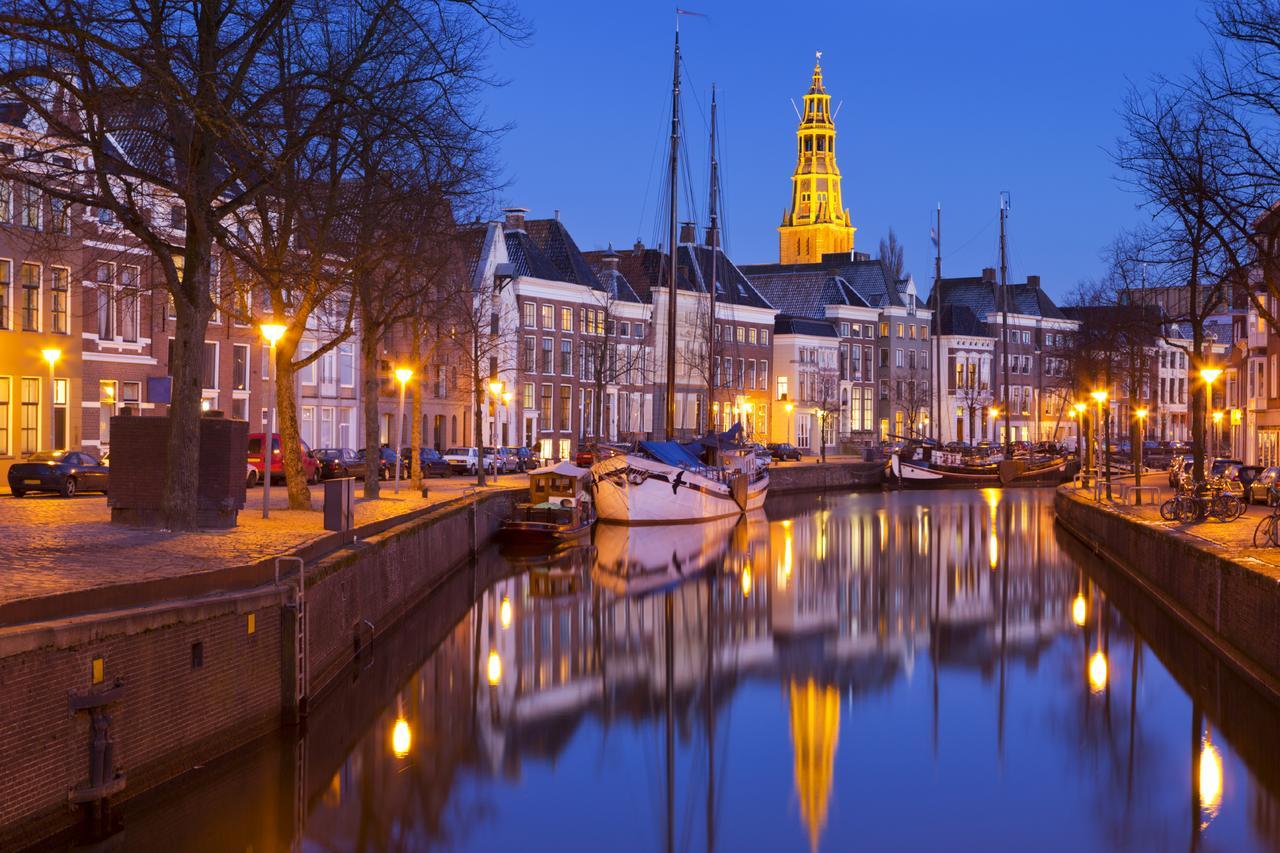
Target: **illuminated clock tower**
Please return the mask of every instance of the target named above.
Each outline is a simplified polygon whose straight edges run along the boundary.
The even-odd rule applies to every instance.
[[[853,251],[855,228],[851,225],[848,211],[843,205],[840,174],[835,157],[835,126],[830,110],[830,97],[824,88],[818,51],[810,89],[804,97],[804,111],[797,132],[797,165],[793,174],[790,209],[784,214],[781,227],[779,261],[784,264],[820,262],[825,253]]]

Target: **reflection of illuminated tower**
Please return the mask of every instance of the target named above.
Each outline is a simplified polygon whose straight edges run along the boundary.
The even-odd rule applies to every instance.
[[[808,830],[812,849],[816,850],[821,833],[825,826],[833,777],[834,760],[838,741],[840,701],[838,692],[831,686],[820,687],[811,678],[802,685],[793,681],[789,684],[791,733],[795,758],[795,781],[802,819]]]

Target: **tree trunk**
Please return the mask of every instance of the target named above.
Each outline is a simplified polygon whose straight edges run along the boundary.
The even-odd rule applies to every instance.
[[[412,404],[410,446],[410,477],[413,490],[420,494],[423,484],[423,475],[420,458],[423,439],[422,420],[422,382],[423,378],[422,335],[422,323],[420,318],[415,317],[412,327],[412,349],[414,378]]]
[[[194,307],[184,299],[175,297],[176,318],[173,354],[170,366],[172,373],[172,388],[169,414],[170,426],[166,450],[167,458],[166,476],[162,501],[162,514],[166,528],[174,531],[195,529],[197,525],[199,455],[202,387],[201,370],[204,348],[204,338],[212,308],[199,299]],[[188,268],[189,283],[197,293],[205,292],[198,283],[202,279],[207,280],[208,269],[207,262],[199,268]]]
[[[276,409],[281,439],[281,455],[290,509],[311,509],[310,493],[300,451],[301,442],[297,403],[295,392],[295,368],[293,360],[298,344],[298,337],[288,333],[276,349],[275,381]]]
[[[380,495],[379,473],[381,466],[381,447],[379,439],[379,402],[378,341],[373,335],[363,334],[361,340],[362,405],[364,417],[364,441],[366,464],[364,483],[364,498],[377,499]]]

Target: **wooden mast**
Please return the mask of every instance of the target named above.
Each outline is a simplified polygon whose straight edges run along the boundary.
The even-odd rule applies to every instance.
[[[715,388],[714,365],[717,357],[715,343],[716,317],[715,313],[718,266],[717,250],[719,241],[718,204],[719,188],[718,181],[717,134],[717,109],[715,84],[713,82],[711,102],[710,137],[710,184],[708,241],[710,245],[711,269],[709,292],[709,307],[707,331],[707,362],[705,366],[708,392],[707,397],[707,431],[712,432],[712,415],[714,404]]]
[[[665,405],[665,436],[668,441],[675,439],[676,402],[675,398],[676,366],[677,286],[678,253],[677,214],[679,123],[679,75],[680,53],[677,27],[673,59],[672,122],[670,142],[669,175],[670,212],[668,249],[670,257],[668,288],[668,302]]]

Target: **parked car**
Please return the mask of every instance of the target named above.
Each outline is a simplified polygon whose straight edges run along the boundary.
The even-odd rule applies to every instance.
[[[304,441],[299,440],[299,450],[303,469],[307,483],[312,484],[319,482],[319,464]],[[282,480],[284,476],[283,458],[281,452],[281,439],[279,434],[271,434],[271,451],[270,474],[273,483]],[[264,433],[253,433],[248,436],[248,462],[256,467],[260,472],[264,470],[263,455]]]
[[[513,473],[519,471],[519,459],[513,448],[505,447],[498,448],[485,448],[485,462],[491,471],[495,469],[500,473]]]
[[[753,443],[748,445],[758,462],[766,466],[773,461],[772,451],[765,445],[758,443]]]
[[[526,447],[513,448],[518,461],[518,471],[522,472],[534,470],[540,466],[540,461],[536,452],[532,448]]]
[[[322,479],[329,479],[347,477],[364,478],[367,467],[365,461],[353,450],[346,448],[326,448],[313,451],[314,456],[320,464],[320,475]]]
[[[455,447],[447,450],[443,455],[444,460],[454,472],[475,474],[478,466],[478,454],[476,449],[472,447]]]
[[[782,461],[791,460],[800,461],[802,457],[800,449],[789,443],[772,443],[767,446],[774,460]]]
[[[384,444],[379,448],[378,479],[389,479],[394,477],[394,466],[396,462],[395,452],[388,446]],[[367,467],[367,456],[365,448],[361,448],[356,451],[357,459]]]
[[[1213,459],[1210,469],[1209,476],[1214,477],[1221,477],[1225,474],[1231,466],[1241,466],[1244,464],[1241,460],[1218,457]]]
[[[429,477],[433,476],[444,477],[452,476],[453,470],[438,451],[429,447],[419,447],[419,464],[423,477]],[[401,477],[407,477],[412,474],[409,462],[412,456],[412,448],[406,447],[402,449],[401,457],[404,467]]]
[[[1244,492],[1246,502],[1270,505],[1274,502],[1271,492],[1272,487],[1280,488],[1280,466],[1272,466],[1263,469],[1259,475],[1252,480]]]
[[[247,463],[246,484],[246,488],[254,488],[258,483],[260,478],[258,468],[252,463]]]
[[[1248,494],[1251,484],[1262,472],[1265,466],[1253,465],[1244,465],[1242,466],[1235,466],[1234,473],[1234,477],[1241,485],[1246,495]]]
[[[72,497],[80,491],[92,491],[107,492],[109,468],[89,453],[73,451],[45,451],[33,454],[24,461],[11,466],[8,472],[8,483],[14,498],[20,498],[30,492],[56,492],[65,497]]]

